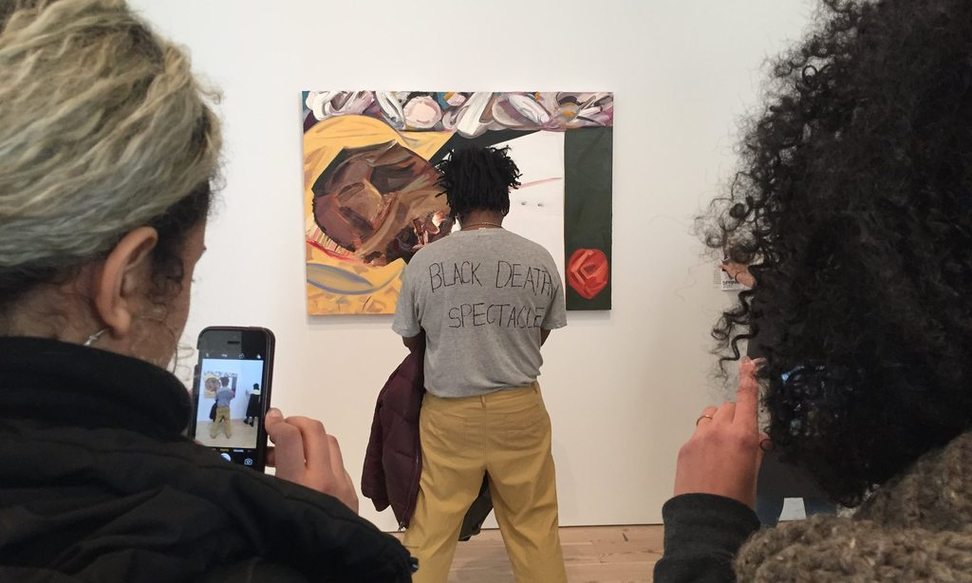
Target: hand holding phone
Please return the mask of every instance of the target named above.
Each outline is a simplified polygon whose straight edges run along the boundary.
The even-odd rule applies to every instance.
[[[189,435],[201,443],[216,450],[227,460],[261,471],[265,470],[266,452],[266,433],[263,420],[270,401],[273,356],[275,343],[273,333],[265,328],[209,327],[201,332],[198,339],[199,360],[196,366],[193,397],[195,411],[190,426]]]
[[[267,412],[265,423],[267,434],[275,446],[267,451],[267,465],[276,468],[276,476],[335,497],[357,513],[359,509],[359,501],[350,476],[345,467],[339,443],[333,435],[328,434],[320,421],[305,417],[284,417],[278,409],[271,409]]]

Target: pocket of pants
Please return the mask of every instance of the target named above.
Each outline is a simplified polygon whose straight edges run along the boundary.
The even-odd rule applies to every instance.
[[[527,403],[524,407],[509,412],[505,417],[502,424],[502,431],[508,438],[522,443],[543,439],[550,431],[550,419],[541,399]]]
[[[436,447],[453,446],[461,441],[469,433],[468,422],[464,415],[448,412],[448,407],[439,402],[431,406],[423,405],[420,415],[420,432],[422,440]]]

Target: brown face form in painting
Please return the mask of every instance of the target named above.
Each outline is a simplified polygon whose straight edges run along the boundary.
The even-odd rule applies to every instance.
[[[438,173],[429,162],[394,141],[365,147],[344,149],[325,170],[312,187],[315,222],[329,238],[342,247],[351,251],[365,262],[374,265],[385,265],[399,258],[407,260],[422,246],[446,235],[451,231],[452,223],[445,197],[437,185]]]

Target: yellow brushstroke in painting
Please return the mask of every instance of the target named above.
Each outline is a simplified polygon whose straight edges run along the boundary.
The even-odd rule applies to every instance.
[[[399,132],[380,120],[370,117],[353,115],[330,118],[317,124],[304,134],[304,199],[306,240],[315,242],[335,254],[353,258],[353,254],[334,243],[314,222],[312,185],[343,148],[355,148],[388,142],[393,140],[427,160],[440,150],[453,134],[447,131]],[[305,246],[307,265],[325,265],[345,270],[365,279],[381,290],[369,295],[339,295],[330,293],[307,284],[308,313],[312,315],[345,314],[374,314],[393,313],[400,290],[400,275],[406,264],[400,259],[385,266],[375,267],[360,262],[344,260],[329,256],[309,243]]]

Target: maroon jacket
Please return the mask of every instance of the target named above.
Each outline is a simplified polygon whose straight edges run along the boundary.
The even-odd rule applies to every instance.
[[[423,354],[410,353],[391,375],[378,396],[369,442],[367,448],[361,484],[362,493],[374,502],[376,510],[381,511],[390,505],[401,528],[407,527],[413,513],[418,493],[421,473],[421,450],[419,434],[419,416],[425,391],[424,386]]]
[[[390,505],[401,529],[407,527],[414,512],[422,469],[419,419],[424,393],[424,354],[411,352],[391,375],[378,396],[370,438],[367,448],[361,483],[362,494],[373,500],[376,510],[381,511]],[[467,512],[460,531],[459,540],[465,540],[478,533],[483,522],[493,508],[488,487],[488,480],[485,476],[479,495]]]

